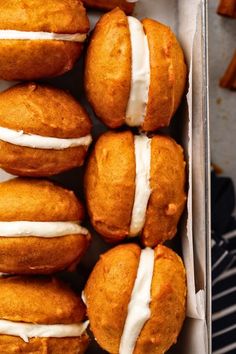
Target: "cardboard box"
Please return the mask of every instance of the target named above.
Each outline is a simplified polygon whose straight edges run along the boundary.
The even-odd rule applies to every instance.
[[[177,35],[184,49],[189,71],[189,80],[188,91],[180,109],[176,115],[170,128],[170,134],[184,146],[188,172],[188,202],[187,209],[183,217],[176,240],[171,244],[183,257],[187,271],[188,285],[188,295],[187,318],[177,345],[169,351],[173,354],[211,354],[211,291],[210,220],[209,135],[208,104],[208,71],[207,48],[207,0],[141,0],[137,5],[134,15],[140,18],[151,17],[170,26]],[[101,253],[110,247],[103,242],[98,236],[94,236],[92,248],[88,252],[80,267],[81,273],[73,276],[81,291],[86,280],[86,275],[92,268]],[[48,81],[60,87],[71,89],[72,93],[86,104],[82,87],[82,64],[79,64],[74,70],[63,77],[54,79]],[[70,172],[54,178],[68,187],[82,191],[81,170]],[[96,136],[104,131],[104,126],[93,116],[92,111],[88,108],[91,116],[93,117]],[[94,342],[89,349],[88,353],[103,353]],[[0,182],[12,177],[0,170]],[[90,21],[94,24],[100,14],[91,12]],[[13,84],[8,82],[0,81],[0,91]],[[181,247],[177,240],[181,240]]]

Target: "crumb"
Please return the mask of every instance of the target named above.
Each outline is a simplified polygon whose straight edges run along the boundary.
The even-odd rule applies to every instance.
[[[214,171],[217,175],[219,175],[223,173],[223,169],[219,166],[216,164],[212,163],[212,167]]]

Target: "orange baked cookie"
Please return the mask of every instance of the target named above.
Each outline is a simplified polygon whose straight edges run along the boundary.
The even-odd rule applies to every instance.
[[[75,63],[81,54],[86,35],[89,30],[89,21],[82,3],[78,0],[12,0],[10,1],[0,0],[0,78],[7,80],[29,80],[57,76],[62,74],[72,69]]]
[[[86,8],[87,7],[102,10],[108,11],[113,9],[116,7],[118,7],[122,9],[125,13],[130,14],[133,12],[135,5],[136,2],[138,2],[138,0],[82,0]]]
[[[0,273],[21,274],[49,274],[63,269],[79,262],[79,261],[86,251],[90,243],[91,237],[87,229],[83,228],[80,224],[84,216],[84,210],[82,205],[73,192],[62,188],[50,182],[42,180],[34,180],[17,178],[6,182],[0,183]]]
[[[88,322],[83,322],[85,317],[85,308],[80,298],[75,294],[64,284],[55,279],[46,278],[18,277],[0,278],[0,350],[1,354],[25,353],[36,354],[42,353],[59,354],[72,354],[85,353],[89,342],[89,338],[86,332]]]
[[[86,303],[91,329],[99,345],[109,353],[118,354],[130,353],[139,354],[164,354],[176,341],[184,321],[186,308],[186,281],[185,270],[181,259],[175,252],[165,246],[159,245],[153,250],[149,248],[141,250],[139,246],[132,244],[118,246],[103,254],[93,270],[87,282],[83,295],[83,299]]]
[[[84,161],[88,148],[92,140],[90,133],[91,131],[91,122],[85,109],[69,94],[59,89],[43,85],[33,83],[18,85],[0,93],[0,167],[8,172],[16,175],[31,176],[39,177],[53,175],[82,165]]]
[[[87,54],[85,70],[85,86],[88,99],[98,117],[110,128],[116,128],[126,123],[130,126],[138,126],[144,131],[153,131],[162,127],[168,126],[180,103],[186,84],[186,66],[182,49],[170,28],[156,21],[150,19],[138,20],[132,17],[127,17],[123,11],[117,8],[103,16],[97,24],[91,39]]]
[[[100,136],[90,156],[85,175],[85,191],[88,209],[92,225],[108,242],[118,242],[126,238],[141,235],[141,240],[144,245],[152,247],[174,237],[177,231],[177,225],[184,208],[186,199],[185,186],[185,162],[182,148],[171,137],[156,135],[149,139],[145,136],[134,136],[130,131],[116,133],[108,132]]]

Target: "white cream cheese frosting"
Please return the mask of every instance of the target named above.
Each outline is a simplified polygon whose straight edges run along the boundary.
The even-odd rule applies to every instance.
[[[131,85],[130,94],[128,103],[126,111],[126,123],[130,126],[139,126],[143,123],[146,113],[148,98],[150,82],[150,59],[148,42],[147,37],[144,31],[142,23],[137,19],[128,15],[128,21],[130,33],[132,54]]]
[[[57,338],[74,337],[78,337],[82,335],[86,330],[89,324],[89,320],[83,323],[75,324],[55,324],[49,325],[28,323],[18,322],[14,322],[6,320],[0,320],[0,334],[5,335],[16,336],[22,338],[26,342],[28,342],[30,338],[41,337],[39,338],[48,337]]]
[[[72,34],[63,34],[47,32],[32,32],[28,31],[8,30],[0,30],[0,40],[50,40],[63,41],[80,42],[84,42],[86,39],[87,35],[85,34],[78,33]]]
[[[81,296],[82,300],[87,307],[87,302],[86,298],[85,293],[86,292],[82,291]]]
[[[150,319],[151,313],[150,307],[151,297],[151,287],[154,269],[155,256],[154,252],[151,248],[147,248],[143,250],[142,249],[141,253],[139,265],[136,278],[128,307],[128,311],[124,328],[120,343],[119,354],[132,354],[135,348],[137,340],[140,334],[145,323]]]
[[[134,137],[135,155],[136,169],[135,190],[135,194],[133,207],[130,228],[130,236],[137,236],[141,232],[143,228],[145,223],[146,213],[147,208],[149,199],[151,194],[150,181],[151,157],[151,139],[143,135]]]
[[[14,221],[8,222],[2,221],[0,224],[0,237],[38,237],[47,238],[62,237],[68,235],[76,235],[74,234],[86,235],[88,234],[88,230],[80,225],[76,222],[66,222],[68,221],[63,222],[59,221],[53,222],[43,222],[21,221]]]
[[[67,138],[67,139],[52,137],[46,137],[38,135],[32,134],[27,134],[22,131],[18,131],[10,129],[4,127],[0,127],[0,140],[15,145],[33,148],[44,149],[61,150],[73,147],[84,146],[89,146],[92,141],[92,136],[88,135],[83,137],[75,138]]]

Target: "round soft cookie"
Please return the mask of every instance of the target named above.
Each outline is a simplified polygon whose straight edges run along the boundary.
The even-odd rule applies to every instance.
[[[128,131],[123,132],[108,132],[100,136],[89,158],[85,175],[85,192],[88,210],[93,227],[106,241],[117,243],[128,237],[134,237],[140,235],[142,243],[146,246],[152,247],[174,237],[177,231],[177,225],[184,208],[186,200],[185,185],[186,177],[183,150],[173,139],[167,136],[154,135],[151,139],[144,135],[137,136]]]
[[[15,175],[37,177],[53,175],[82,165],[92,138],[90,134],[92,125],[87,113],[83,107],[69,93],[53,87],[31,83],[27,83],[14,86],[5,91],[0,93],[0,167],[10,173]]]
[[[137,127],[144,131],[153,131],[159,128],[168,126],[181,101],[186,83],[186,67],[183,52],[175,36],[169,27],[151,19],[145,19],[141,21],[133,17],[127,16],[121,9],[117,8],[102,16],[97,24],[93,33],[87,53],[85,71],[85,87],[88,99],[98,117],[110,128],[117,128],[124,124]]]
[[[92,332],[100,346],[109,353],[118,354],[163,354],[176,342],[185,318],[186,308],[186,279],[185,270],[181,259],[175,252],[165,246],[159,245],[154,249],[148,248],[141,250],[139,246],[134,244],[127,244],[115,247],[100,257],[87,282],[82,297],[87,306],[87,312]]]
[[[1,354],[25,353],[36,354],[40,353],[63,354],[63,353],[72,354],[85,353],[89,342],[89,338],[86,331],[89,322],[85,321],[85,307],[79,297],[68,287],[63,283],[54,278],[13,277],[0,279],[0,350]]]
[[[83,4],[84,2],[85,7],[102,10],[107,11],[111,10],[117,7],[121,8],[126,14],[131,14],[133,11],[135,7],[135,3],[139,1],[137,0],[82,0]]]
[[[83,48],[83,43],[86,39],[86,35],[89,30],[89,21],[84,7],[81,1],[77,0],[12,0],[10,1],[0,0],[0,78],[7,80],[33,80],[41,78],[57,76],[62,74],[72,69],[75,63],[80,56]]]
[[[86,251],[91,241],[91,237],[87,229],[81,226],[80,224],[84,216],[84,208],[73,192],[65,189],[45,180],[35,180],[19,178],[0,183],[0,273],[17,274],[49,274],[77,264]]]

